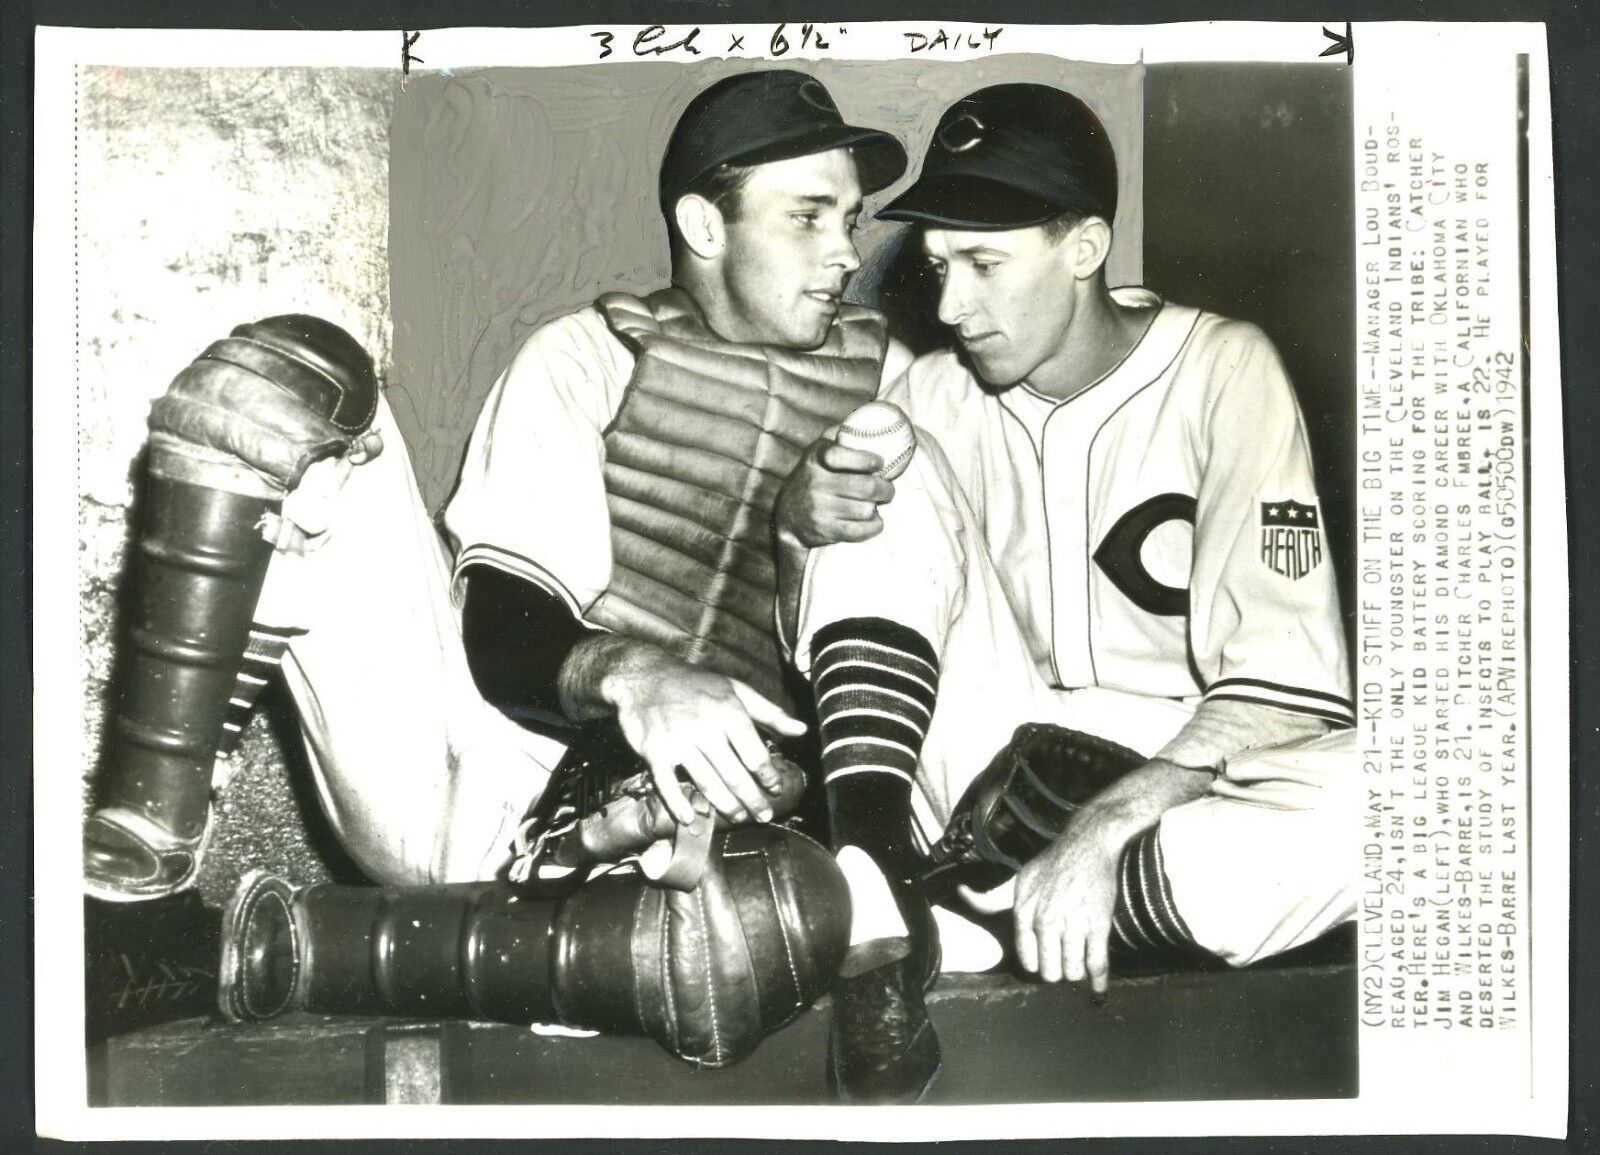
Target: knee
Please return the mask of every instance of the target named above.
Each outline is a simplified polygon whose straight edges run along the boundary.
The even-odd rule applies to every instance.
[[[1168,812],[1159,827],[1162,856],[1175,906],[1196,943],[1235,966],[1244,966],[1312,941],[1355,914],[1351,830],[1327,811],[1282,811],[1221,798],[1208,798]]]

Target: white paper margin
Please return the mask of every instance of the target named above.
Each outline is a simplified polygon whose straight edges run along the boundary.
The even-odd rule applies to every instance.
[[[1355,25],[1358,85],[1362,66],[1426,69],[1429,61],[1480,51],[1529,55],[1529,234],[1531,301],[1531,571],[1543,579],[1532,605],[1531,723],[1537,765],[1533,809],[1536,890],[1530,897],[1535,940],[1532,1009],[1532,1097],[1453,1096],[1448,1050],[1413,1071],[1403,1093],[1360,1099],[887,1108],[649,1107],[455,1107],[87,1108],[82,1034],[80,855],[77,825],[82,751],[74,666],[51,641],[78,635],[75,365],[74,73],[80,65],[195,67],[280,65],[399,68],[400,33],[39,28],[36,41],[34,288],[34,552],[36,1121],[41,1135],[84,1140],[120,1138],[709,1136],[913,1140],[1080,1136],[1479,1133],[1561,1137],[1567,1132],[1568,906],[1569,832],[1569,752],[1565,514],[1549,88],[1544,26],[1535,23],[1441,24],[1398,22]],[[1113,63],[1200,60],[1306,62],[1330,43],[1318,23],[1205,23],[1141,26],[1006,26],[1008,43],[1076,60]],[[596,58],[595,25],[560,29],[445,29],[425,31],[427,69],[586,63]],[[782,59],[905,59],[908,31],[982,34],[982,24],[926,22],[851,23],[828,53],[792,47]],[[705,26],[708,45],[741,30],[752,47],[767,43],[776,25]],[[606,25],[622,44],[644,25]],[[937,59],[973,59],[981,47],[940,52]]]

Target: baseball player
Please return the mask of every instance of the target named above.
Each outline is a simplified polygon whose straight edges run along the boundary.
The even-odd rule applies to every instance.
[[[617,293],[542,327],[529,338],[489,395],[444,522],[459,546],[453,577],[473,672],[486,695],[513,715],[583,721],[613,714],[633,747],[648,760],[667,803],[683,822],[694,817],[675,776],[681,765],[719,813],[738,820],[769,817],[770,768],[756,727],[790,737],[799,733],[772,624],[775,575],[769,519],[778,488],[805,446],[910,363],[905,349],[888,341],[880,314],[840,303],[845,281],[860,264],[851,236],[864,194],[883,188],[904,171],[904,149],[888,134],[844,124],[824,86],[800,71],[774,70],[730,76],[699,95],[678,121],[661,165],[660,196],[673,246],[673,286],[642,300]]]
[[[773,631],[770,511],[779,485],[805,446],[910,362],[874,312],[840,303],[845,280],[860,262],[850,235],[863,198],[903,173],[906,153],[890,134],[845,124],[826,88],[802,72],[774,70],[733,75],[696,96],[680,118],[662,161],[659,192],[673,246],[673,286],[641,300],[614,293],[533,333],[489,395],[444,522],[459,548],[452,559],[425,514],[392,417],[361,352],[294,317],[269,335],[285,347],[263,368],[263,334],[237,334],[179,381],[151,418],[155,436],[203,440],[202,456],[218,459],[216,493],[270,464],[279,539],[259,595],[219,584],[202,601],[252,627],[242,669],[208,652],[202,662],[232,693],[231,733],[274,664],[281,663],[302,721],[321,799],[344,846],[375,881],[421,883],[488,878],[504,865],[519,824],[563,752],[564,724],[612,714],[649,763],[672,814],[688,823],[696,813],[675,772],[681,765],[712,808],[733,821],[770,817],[774,768],[757,730],[796,735]],[[155,687],[154,720],[120,727],[128,736],[85,833],[85,869],[90,893],[123,902],[170,893],[192,882],[207,840],[214,737],[197,676],[163,672],[190,651],[194,597],[168,598],[134,639],[157,638],[155,664],[128,685]],[[219,413],[219,364],[268,374],[274,387],[225,399],[260,418],[260,428],[228,427]],[[192,542],[217,522],[203,511],[161,506],[171,537]],[[226,547],[265,567],[254,525]],[[277,441],[293,448],[281,464],[247,456]]]
[[[814,685],[830,801],[850,834],[880,867],[897,902],[879,908],[883,939],[906,943],[910,954],[840,983],[835,1004],[859,988],[895,1002],[899,1090],[914,1099],[937,1073],[938,1053],[919,993],[939,954],[914,887],[920,849],[944,837],[969,788],[1024,723],[1131,750],[1131,771],[1085,798],[1058,798],[1030,769],[1021,776],[1071,820],[1006,886],[965,896],[984,911],[1012,906],[1019,961],[1047,981],[1087,979],[1103,992],[1111,948],[1208,954],[1239,966],[1310,940],[1351,916],[1349,689],[1346,650],[1303,421],[1273,345],[1255,327],[1104,282],[1118,187],[1114,154],[1104,128],[1081,100],[1049,86],[1008,84],[976,91],[944,112],[916,183],[879,215],[919,224],[924,252],[942,284],[938,313],[958,347],[921,358],[885,394],[912,417],[920,447],[882,510],[849,495],[838,480],[855,469],[826,441],[809,451],[780,498],[780,536],[802,556],[793,639],[795,662]]]
[[[121,901],[170,894],[193,879],[209,826],[210,772],[223,705],[243,709],[274,658],[281,660],[304,724],[322,799],[347,850],[386,891],[338,898],[388,921],[401,907],[429,911],[395,939],[357,918],[316,916],[320,900],[260,875],[245,879],[224,917],[224,1009],[242,1018],[304,998],[310,956],[417,973],[417,1008],[460,978],[462,1006],[476,1006],[485,976],[445,974],[437,961],[459,951],[463,924],[506,924],[513,1007],[538,1006],[545,982],[604,985],[609,1026],[660,1034],[668,1048],[702,1063],[730,1062],[831,982],[847,878],[829,855],[808,855],[788,830],[722,835],[692,894],[678,901],[636,883],[600,880],[637,923],[572,913],[606,904],[458,887],[400,886],[494,877],[557,761],[573,723],[614,716],[677,822],[693,827],[712,809],[731,825],[771,819],[785,780],[759,731],[797,736],[774,630],[773,501],[804,449],[910,363],[875,312],[841,304],[844,282],[860,263],[851,235],[863,199],[903,173],[906,153],[890,134],[846,124],[822,84],[793,70],[733,75],[696,96],[677,123],[661,167],[660,196],[673,248],[673,286],[642,299],[614,293],[533,333],[489,395],[444,522],[457,548],[452,563],[426,519],[403,451],[369,460],[393,426],[369,361],[344,332],[311,317],[276,318],[237,330],[182,373],[151,416],[164,484],[145,534],[152,590],[134,640],[140,655],[106,797],[85,831],[85,870],[91,893]],[[355,985],[338,983],[319,1010],[370,1011],[373,1001]],[[753,957],[704,949],[711,931],[741,935]],[[631,939],[646,954],[623,967],[609,943]],[[639,1005],[641,985],[661,980],[660,1007]],[[745,862],[759,845],[766,869]]]

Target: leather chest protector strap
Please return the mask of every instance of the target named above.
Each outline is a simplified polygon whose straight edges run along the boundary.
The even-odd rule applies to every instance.
[[[773,627],[776,578],[770,523],[778,489],[807,447],[828,427],[877,394],[887,339],[883,317],[872,310],[844,305],[821,348],[808,352],[728,343],[710,333],[687,294],[672,288],[643,299],[608,293],[597,302],[611,328],[637,355],[635,370],[617,417],[605,435],[605,484],[611,521],[612,573],[609,585],[586,616],[597,625],[659,644],[685,660],[742,680],[779,703],[790,704]]]

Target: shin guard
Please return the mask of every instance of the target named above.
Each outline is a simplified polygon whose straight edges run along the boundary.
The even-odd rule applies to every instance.
[[[653,885],[636,870],[620,870],[592,879],[566,896],[554,899],[502,882],[397,889],[318,885],[293,894],[280,882],[258,874],[243,881],[225,919],[221,1007],[234,1020],[269,1018],[286,1010],[559,1024],[652,1038],[673,1055],[700,1066],[725,1067],[750,1053],[762,1037],[792,1020],[832,984],[847,943],[850,919],[848,891],[829,853],[809,840],[779,826],[719,830],[710,866],[693,892]]]
[[[193,881],[207,834],[212,771],[277,535],[283,498],[316,459],[351,451],[377,411],[377,381],[371,359],[345,331],[316,318],[289,315],[239,327],[185,369],[152,408],[146,476],[130,569],[132,601],[99,807],[84,830],[84,870],[88,893],[110,901],[139,900],[169,894]]]

